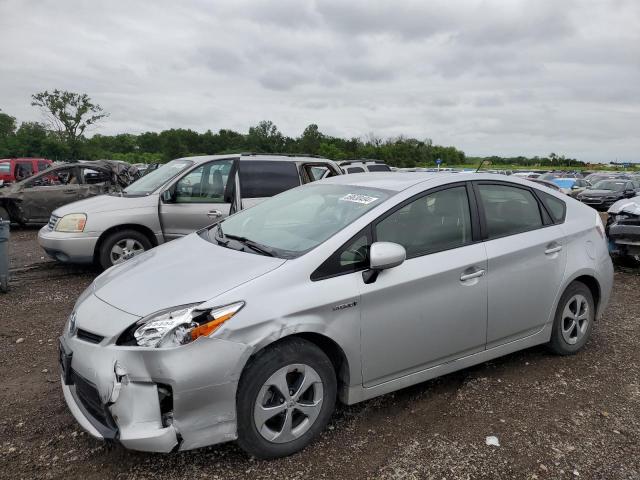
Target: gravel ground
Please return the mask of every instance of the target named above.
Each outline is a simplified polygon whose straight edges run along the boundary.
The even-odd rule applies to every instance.
[[[503,479],[524,478],[640,479],[640,277],[631,271],[617,271],[612,302],[584,351],[574,357],[554,357],[540,346],[356,405],[339,408],[321,439],[301,453],[285,459],[263,463],[247,457],[234,443],[171,455],[135,453],[94,440],[82,432],[66,408],[58,380],[56,340],[77,296],[97,274],[91,269],[61,266],[44,259],[35,239],[38,230],[16,228],[10,242],[13,274],[11,293],[0,296],[0,380],[4,388],[0,389],[0,478],[231,478],[282,478]],[[500,446],[486,445],[487,436],[497,436]]]

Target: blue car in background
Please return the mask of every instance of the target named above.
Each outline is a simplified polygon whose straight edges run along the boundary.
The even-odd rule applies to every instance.
[[[551,181],[558,186],[562,192],[573,197],[592,185],[586,180],[575,178],[555,178]]]

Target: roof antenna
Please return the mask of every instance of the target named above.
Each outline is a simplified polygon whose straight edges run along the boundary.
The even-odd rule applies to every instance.
[[[481,168],[487,159],[486,157],[484,158],[483,158],[480,164],[476,170],[475,173],[478,173]]]

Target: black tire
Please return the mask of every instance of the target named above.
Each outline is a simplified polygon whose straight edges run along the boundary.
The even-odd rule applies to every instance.
[[[10,220],[9,213],[6,208],[2,207],[0,207],[0,219],[2,219],[4,221]]]
[[[139,231],[131,229],[126,229],[124,230],[117,231],[107,236],[101,244],[98,253],[98,262],[100,267],[105,270],[113,265],[113,261],[111,257],[111,251],[116,244],[125,240],[130,239],[137,243],[142,247],[142,251],[146,251],[154,247],[148,237]]]
[[[287,456],[299,451],[305,447],[324,430],[334,410],[337,391],[336,375],[332,363],[322,350],[314,344],[301,338],[291,338],[282,341],[260,352],[252,358],[244,370],[239,383],[237,395],[237,417],[238,443],[247,453],[261,459],[268,459]],[[302,364],[311,368],[320,377],[322,389],[320,411],[308,430],[295,439],[281,443],[270,441],[261,434],[254,419],[254,410],[258,397],[269,378],[280,370],[293,364]],[[292,407],[291,415],[295,415],[295,407]],[[271,420],[278,420],[277,416]],[[283,411],[282,415],[288,415]],[[282,420],[284,428],[284,416]]]
[[[583,348],[591,333],[595,319],[595,303],[590,289],[583,283],[576,281],[569,285],[563,294],[559,302],[555,316],[550,341],[548,345],[552,352],[559,355],[573,355]],[[578,306],[578,302],[584,300],[587,309],[584,315],[587,321],[585,325],[576,317],[572,318],[571,315],[564,315],[567,308],[569,313],[577,312],[580,317],[582,317],[582,306]]]

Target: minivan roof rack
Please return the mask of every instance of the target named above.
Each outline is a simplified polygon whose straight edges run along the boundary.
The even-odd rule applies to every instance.
[[[363,159],[352,159],[341,161],[338,162],[339,165],[349,165],[355,163],[367,163],[386,164],[385,160],[361,158]]]
[[[271,156],[297,157],[314,158],[323,159],[327,158],[320,155],[311,154],[293,153],[276,153],[254,152],[242,152],[238,155],[245,156],[256,156],[260,155]]]

